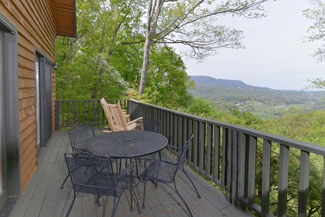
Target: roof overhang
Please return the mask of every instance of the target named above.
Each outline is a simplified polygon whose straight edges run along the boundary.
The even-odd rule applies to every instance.
[[[52,0],[53,6],[53,10],[56,27],[56,35],[74,37],[76,37],[76,1],[74,0]]]

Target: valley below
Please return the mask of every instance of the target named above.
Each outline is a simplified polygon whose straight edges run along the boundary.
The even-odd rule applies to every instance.
[[[190,89],[190,93],[192,93],[194,97],[201,97],[211,102],[218,110],[227,111],[231,110],[232,108],[236,108],[242,111],[250,112],[262,118],[276,118],[282,116],[283,112],[289,109],[295,110],[297,112],[303,112],[315,110],[325,110],[325,91],[310,91],[304,90],[300,91],[286,90],[276,90],[268,88],[248,85],[241,81],[235,80],[216,79],[208,76],[191,76],[191,80],[195,81],[195,88]]]

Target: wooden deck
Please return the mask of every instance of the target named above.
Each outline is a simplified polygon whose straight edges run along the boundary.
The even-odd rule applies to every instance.
[[[73,197],[73,192],[70,180],[65,184],[64,189],[60,190],[60,186],[67,173],[66,165],[65,164],[63,154],[71,151],[67,131],[58,131],[51,139],[47,148],[44,149],[38,164],[38,169],[23,194],[18,198],[17,202],[10,215],[12,217],[64,217]],[[198,199],[196,195],[184,174],[180,172],[176,181],[180,191],[189,205],[195,217],[203,217],[226,216],[233,217],[250,216],[228,203],[223,194],[199,176],[188,169],[187,170],[198,188],[202,198]],[[138,214],[137,211],[129,211],[129,201],[130,197],[128,193],[123,195],[116,214],[117,217],[137,216],[148,217],[184,217],[188,216],[184,206],[171,187],[160,183],[157,190],[152,183],[149,182],[146,194],[146,209],[142,209],[142,214]],[[111,216],[112,202],[112,198],[101,198],[101,202],[102,206],[96,207],[93,195],[79,194],[70,216],[73,217],[98,217]],[[142,198],[143,185],[141,183],[137,189]],[[165,152],[163,157],[168,157]]]

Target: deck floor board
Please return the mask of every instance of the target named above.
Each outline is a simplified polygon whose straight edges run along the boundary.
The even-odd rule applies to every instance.
[[[69,179],[65,184],[64,189],[60,189],[60,186],[67,174],[63,153],[67,152],[71,152],[69,139],[67,131],[57,131],[50,140],[48,146],[44,149],[41,157],[38,163],[38,168],[36,172],[24,193],[20,195],[15,206],[10,215],[12,217],[64,217],[72,201],[73,195],[73,190]],[[195,183],[202,197],[198,199],[194,189],[183,172],[179,171],[176,181],[179,190],[187,202],[192,211],[194,216],[200,217],[225,216],[233,217],[250,216],[250,215],[229,204],[222,193],[187,167],[186,170]],[[134,202],[134,210],[130,212],[130,195],[127,191],[122,197],[119,206],[117,210],[116,217],[133,217],[137,216],[144,217],[187,217],[186,208],[173,190],[173,185],[169,186],[164,184],[158,184],[157,190],[152,183],[148,182],[146,193],[146,208],[140,211],[143,212],[139,215]],[[104,197],[100,199],[101,206],[97,208],[93,195],[79,193],[77,198],[70,217],[102,217],[111,215],[113,199]],[[141,183],[136,189],[140,198],[140,206],[142,206],[143,183]],[[165,152],[163,158],[173,159]]]

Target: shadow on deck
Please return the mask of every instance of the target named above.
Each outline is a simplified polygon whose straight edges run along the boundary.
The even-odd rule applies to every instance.
[[[70,180],[66,183],[64,189],[60,190],[60,186],[66,175],[67,171],[63,155],[66,152],[71,152],[67,131],[58,131],[51,139],[48,145],[44,150],[38,162],[38,168],[31,181],[25,191],[18,199],[16,204],[11,213],[10,217],[64,217],[73,197],[73,192]],[[251,216],[246,213],[239,210],[229,203],[228,203],[223,194],[199,176],[188,169],[187,170],[198,188],[202,198],[198,199],[188,180],[181,171],[176,179],[180,192],[184,197],[192,211],[194,216],[201,217],[227,216],[232,217]],[[140,215],[135,211],[129,211],[129,207],[130,195],[127,193],[122,196],[116,215],[118,217],[136,216],[149,217],[184,217],[188,216],[185,208],[173,190],[173,188],[163,184],[159,184],[157,190],[152,183],[149,182],[146,194],[146,207]],[[110,198],[101,198],[102,207],[96,207],[93,195],[83,194],[79,194],[70,216],[73,217],[98,217],[111,216],[113,200]],[[141,183],[137,189],[142,198],[143,185]],[[165,152],[163,157],[167,157]]]

